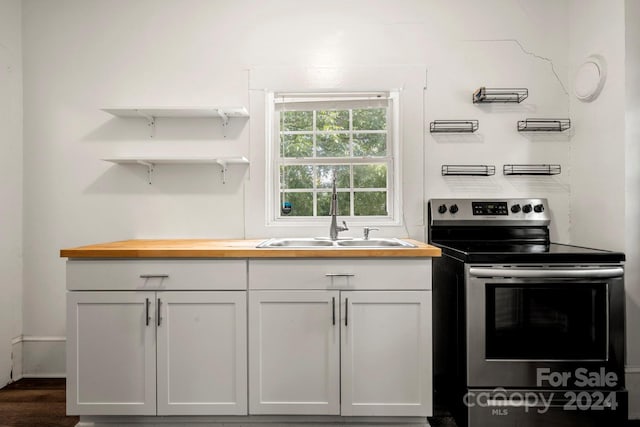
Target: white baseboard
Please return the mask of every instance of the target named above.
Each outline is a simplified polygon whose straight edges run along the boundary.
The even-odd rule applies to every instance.
[[[66,373],[62,372],[58,372],[60,373],[40,373],[24,374],[23,373],[22,378],[66,378]]]
[[[62,336],[31,336],[24,335],[12,339],[13,363],[13,381],[23,378],[64,378],[66,375],[66,337]]]

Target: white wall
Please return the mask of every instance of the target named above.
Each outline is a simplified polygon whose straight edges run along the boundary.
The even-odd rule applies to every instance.
[[[601,54],[607,61],[607,80],[600,96],[592,103],[583,103],[572,94],[570,104],[571,114],[575,124],[575,134],[571,141],[571,240],[577,244],[621,250],[625,249],[625,59],[624,0],[609,1],[597,0],[572,0],[570,10],[570,77],[572,81],[578,67],[591,54]]]
[[[22,175],[22,60],[21,33],[21,0],[0,0],[0,201],[0,278],[0,388],[9,382],[11,369],[12,340],[20,335],[22,328]]]
[[[156,137],[150,141],[144,121],[116,119],[100,111],[100,107],[136,105],[250,105],[249,71],[262,67],[371,67],[422,66],[428,71],[423,118],[418,111],[412,121],[423,122],[425,131],[418,131],[405,141],[405,155],[419,159],[405,179],[404,203],[411,215],[407,220],[412,237],[424,238],[424,198],[450,196],[540,196],[552,199],[555,239],[569,239],[569,143],[566,137],[540,141],[516,133],[516,120],[532,117],[568,116],[566,84],[568,49],[568,5],[567,1],[461,0],[446,3],[438,0],[356,0],[352,1],[248,0],[108,0],[24,0],[24,82],[25,220],[24,333],[29,336],[64,337],[65,284],[64,261],[57,256],[60,248],[97,242],[140,237],[254,237],[265,218],[249,209],[255,201],[255,182],[262,182],[257,154],[265,140],[250,130],[259,116],[232,124],[225,139],[217,122],[158,120]],[[244,155],[254,162],[245,175],[242,169],[225,185],[221,184],[216,167],[159,166],[152,185],[147,185],[145,168],[110,165],[98,159],[126,153]],[[482,84],[491,87],[528,86],[531,96],[523,104],[503,108],[471,105],[471,93]],[[428,133],[428,121],[459,118],[479,118],[481,130],[470,138],[437,139]],[[547,163],[563,165],[563,175],[535,180],[502,177],[501,168],[504,163]],[[441,163],[481,163],[496,165],[496,176],[469,180],[443,179],[440,174]]]
[[[640,320],[640,268],[637,264],[640,260],[640,207],[638,195],[640,191],[640,151],[637,144],[640,133],[640,85],[637,78],[640,68],[640,32],[636,26],[640,15],[640,3],[635,0],[604,1],[600,0],[572,0],[570,7],[570,76],[572,80],[580,64],[589,56],[595,54],[603,55],[607,63],[607,79],[601,95],[592,103],[583,103],[572,95],[570,103],[571,115],[576,123],[576,132],[571,142],[571,241],[577,244],[621,250],[626,253],[625,284],[627,295],[627,387],[630,391],[629,402],[637,402],[640,397],[640,341],[636,326]],[[640,408],[630,404],[630,418],[640,418]]]

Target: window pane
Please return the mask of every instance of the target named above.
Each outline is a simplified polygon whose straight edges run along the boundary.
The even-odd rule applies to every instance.
[[[281,130],[286,131],[313,131],[313,111],[285,111],[280,113],[284,116],[280,119],[283,121]]]
[[[317,216],[329,216],[330,211],[331,192],[318,192],[317,195]],[[337,214],[341,216],[350,216],[350,192],[337,192],[338,204],[338,210]]]
[[[354,188],[387,188],[387,168],[386,164],[375,164],[373,165],[354,165]]]
[[[281,166],[281,187],[284,189],[296,189],[313,188],[313,167],[309,165],[296,165],[294,166]]]
[[[281,135],[281,152],[283,157],[313,157],[313,140],[312,135]]]
[[[322,131],[326,131],[349,130],[349,110],[325,110],[323,111],[317,111],[316,122],[317,130]]]
[[[349,157],[349,134],[318,134],[316,143],[317,157]]]
[[[386,196],[386,191],[382,191],[378,192],[354,192],[354,215],[358,216],[377,215],[387,215]]]
[[[334,165],[320,165],[317,167],[316,186],[318,188],[331,188],[334,172],[336,173],[336,184],[338,188],[349,188],[350,184],[350,167],[347,165],[342,166]]]
[[[389,173],[397,173],[394,166],[394,134],[390,130],[397,108],[396,103],[388,103],[382,98],[374,104],[362,102],[377,94],[363,92],[361,97],[357,94],[341,97],[331,93],[324,94],[314,93],[301,97],[296,93],[287,94],[281,93],[274,94],[274,108],[269,111],[274,120],[275,129],[279,129],[278,140],[271,144],[269,156],[277,163],[271,187],[280,194],[273,195],[280,205],[275,207],[276,223],[282,218],[283,222],[296,222],[295,217],[301,219],[317,217],[318,224],[328,221],[331,199],[331,185],[335,177],[338,191],[338,215],[348,221],[348,217],[354,215],[364,221],[368,217],[389,217],[389,200],[394,200],[393,188],[389,184],[396,181]],[[295,108],[285,104],[289,96],[296,102]]]
[[[353,109],[353,130],[384,130],[387,128],[386,117],[386,109],[382,108],[377,109]]]
[[[386,143],[386,134],[365,134],[361,133],[359,134],[354,134],[353,139],[353,152],[354,156],[387,156]]]
[[[291,205],[291,212],[286,216],[313,216],[313,196],[311,192],[301,192],[299,193],[281,193],[281,200],[280,204],[281,208],[284,202],[289,202]]]

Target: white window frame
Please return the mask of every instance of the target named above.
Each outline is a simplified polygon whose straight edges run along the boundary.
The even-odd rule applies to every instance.
[[[388,109],[389,113],[387,123],[387,156],[383,158],[386,162],[380,162],[381,157],[356,157],[344,158],[339,161],[329,158],[281,159],[279,154],[280,142],[279,115],[276,111],[276,91],[268,91],[265,96],[266,138],[265,174],[266,186],[266,226],[311,226],[326,225],[329,216],[292,217],[281,214],[280,203],[280,166],[284,164],[288,165],[333,164],[345,164],[349,165],[383,163],[387,163],[387,206],[388,216],[340,216],[340,220],[359,225],[397,226],[402,224],[401,161],[402,145],[400,127],[401,120],[400,99],[400,90],[381,90],[381,91],[353,92],[354,97],[383,92],[387,94],[389,105]],[[312,95],[317,95],[330,97],[336,93],[315,91]],[[341,91],[340,96],[344,97],[349,94]],[[377,189],[362,189],[362,191],[374,191]],[[353,193],[353,181],[349,190]],[[294,91],[280,91],[288,94]],[[351,209],[352,213],[354,208],[352,202]]]

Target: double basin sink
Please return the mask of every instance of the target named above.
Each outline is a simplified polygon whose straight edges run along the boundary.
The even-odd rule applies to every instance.
[[[413,248],[417,246],[396,238],[384,238],[360,239],[355,238],[351,239],[341,239],[334,241],[324,238],[273,238],[262,242],[256,247],[261,248],[352,248]]]

